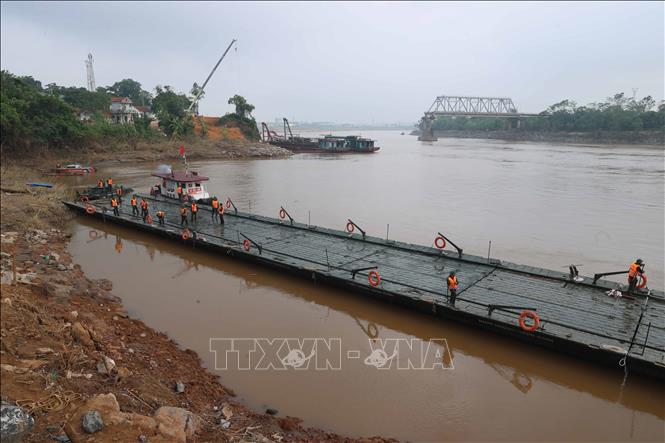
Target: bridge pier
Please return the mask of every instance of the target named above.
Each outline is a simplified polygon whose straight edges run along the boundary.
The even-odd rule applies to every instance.
[[[421,133],[417,140],[422,141],[437,141],[438,139],[433,132],[433,124],[436,119],[436,117],[432,115],[428,115],[427,112],[422,118],[420,124],[420,129]]]

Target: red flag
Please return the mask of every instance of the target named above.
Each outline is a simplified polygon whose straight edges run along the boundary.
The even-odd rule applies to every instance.
[[[185,149],[184,145],[181,145],[179,151],[181,157],[184,157],[185,153]]]

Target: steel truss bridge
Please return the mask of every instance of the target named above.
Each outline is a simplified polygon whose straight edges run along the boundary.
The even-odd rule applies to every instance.
[[[421,135],[418,139],[432,141],[438,139],[434,136],[432,127],[435,120],[439,116],[481,117],[498,118],[507,118],[509,123],[516,122],[515,126],[519,129],[524,119],[530,117],[536,117],[540,114],[533,114],[519,113],[511,98],[491,97],[455,96],[438,96],[428,110],[425,112],[420,124]]]

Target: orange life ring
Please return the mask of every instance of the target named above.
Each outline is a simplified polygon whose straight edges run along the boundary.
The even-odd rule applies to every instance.
[[[243,242],[243,248],[246,250],[244,251],[249,251],[251,245],[249,240],[245,239]]]
[[[85,203],[89,202],[89,200],[88,196],[84,195],[81,195],[80,197],[80,201]]]
[[[286,217],[286,213],[284,209],[282,207],[279,212],[279,216],[282,220],[283,219]]]
[[[349,221],[346,226],[346,228],[347,232],[352,233],[354,230],[354,225],[353,223]]]
[[[440,249],[444,249],[446,245],[446,241],[444,237],[440,236],[437,236],[435,239],[434,243],[436,248]]]
[[[645,274],[641,274],[637,277],[640,279],[640,284],[639,282],[636,286],[636,289],[642,289],[646,287],[647,282],[647,278]]]
[[[379,273],[375,270],[373,270],[369,272],[368,277],[369,284],[375,287],[378,286],[381,280]]]
[[[226,208],[229,209],[231,208],[232,204],[231,200],[229,199],[227,199],[226,204]]]
[[[91,215],[95,213],[96,211],[95,207],[92,205],[88,204],[87,206],[86,204],[86,210],[85,208],[86,213]]]
[[[148,224],[152,224],[153,222],[153,220],[151,216],[147,214],[146,221]]]
[[[521,313],[519,320],[519,325],[521,329],[527,332],[535,332],[539,327],[540,323],[540,319],[538,315],[532,311],[526,310]],[[527,326],[525,321],[527,317],[531,318],[533,321],[533,325]]]
[[[188,240],[190,237],[190,233],[188,229],[186,227],[184,230],[183,228],[182,234],[181,236],[183,240]]]

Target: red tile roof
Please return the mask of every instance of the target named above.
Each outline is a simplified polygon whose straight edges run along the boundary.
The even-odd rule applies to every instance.
[[[133,101],[127,97],[111,97],[111,102],[126,102],[130,103]]]

